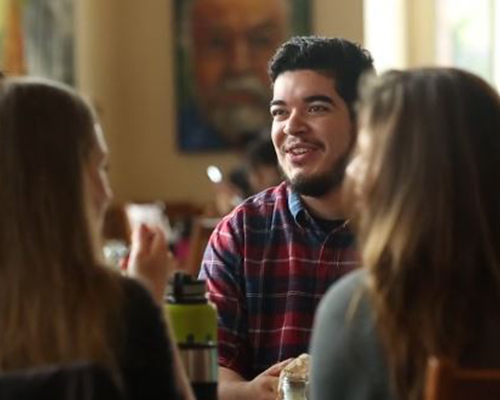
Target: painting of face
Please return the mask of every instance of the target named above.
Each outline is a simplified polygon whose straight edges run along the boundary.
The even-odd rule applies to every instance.
[[[185,56],[186,68],[192,74],[184,79],[190,83],[181,94],[179,115],[180,131],[179,139],[182,150],[191,151],[230,148],[244,144],[249,138],[270,125],[268,110],[270,95],[270,83],[267,74],[267,63],[278,47],[294,30],[291,20],[294,10],[294,0],[184,0],[183,17],[185,23],[183,33],[182,49]]]

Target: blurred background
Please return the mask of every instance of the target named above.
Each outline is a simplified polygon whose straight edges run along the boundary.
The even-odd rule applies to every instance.
[[[182,154],[176,146],[176,126],[174,36],[174,13],[172,0],[74,0],[74,20],[68,22],[74,26],[74,72],[75,85],[96,104],[111,150],[111,180],[117,201],[161,199],[201,204],[210,200],[213,195],[212,185],[205,174],[207,166],[214,164],[227,171],[237,163],[237,155],[230,152],[216,152],[199,154]],[[378,70],[394,67],[407,67],[431,64],[454,64],[473,70],[497,85],[500,80],[500,29],[500,9],[498,0],[352,0],[311,0],[312,32],[319,35],[341,36],[364,44],[373,53]],[[1,0],[2,20],[8,4],[20,0]]]
[[[172,219],[203,213],[207,205],[213,203],[216,189],[207,175],[207,167],[214,164],[225,175],[241,165],[242,151],[234,148],[211,151],[185,152],[178,144],[178,105],[179,77],[178,70],[179,0],[0,0],[0,14],[1,68],[9,74],[33,74],[46,75],[71,83],[91,100],[98,112],[111,151],[111,167],[110,174],[116,204],[161,201]],[[500,0],[310,0],[295,8],[294,22],[309,19],[309,25],[304,28],[317,35],[340,36],[361,43],[372,52],[378,70],[429,65],[455,65],[474,71],[499,88],[500,80]],[[44,52],[51,52],[52,64],[43,61]],[[202,24],[214,17],[205,14]],[[241,0],[225,0],[221,3],[237,3]],[[285,36],[293,32],[285,29]]]

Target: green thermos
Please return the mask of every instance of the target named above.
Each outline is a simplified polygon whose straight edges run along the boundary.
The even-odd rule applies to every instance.
[[[184,366],[193,388],[197,400],[217,400],[218,367],[217,358],[217,314],[215,306],[207,300],[205,281],[193,279],[190,275],[180,272],[176,272],[168,285],[165,310],[179,348]]]

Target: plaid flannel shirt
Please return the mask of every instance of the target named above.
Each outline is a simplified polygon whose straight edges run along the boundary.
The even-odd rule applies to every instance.
[[[353,236],[344,221],[338,221],[337,226],[327,232],[314,220],[303,206],[300,196],[283,183],[248,199],[222,220],[214,230],[204,255],[200,277],[207,280],[209,298],[218,308],[219,365],[234,370],[247,379],[251,379],[275,363],[308,351],[314,315],[318,303],[330,285],[340,277],[358,265]]]

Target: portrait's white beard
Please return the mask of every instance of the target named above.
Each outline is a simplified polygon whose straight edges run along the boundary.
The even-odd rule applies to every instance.
[[[219,132],[230,142],[237,142],[242,139],[247,135],[257,133],[266,127],[269,123],[268,111],[253,105],[236,105],[228,107],[221,107],[213,110],[210,116],[210,121],[217,132]]]
[[[255,75],[244,75],[246,76],[230,77],[226,78],[222,83],[216,93],[206,98],[203,103],[205,111],[205,116],[212,127],[226,139],[229,143],[236,143],[243,139],[250,134],[254,134],[260,131],[269,125],[270,121],[268,107],[268,103],[270,95],[267,88],[262,83]],[[248,102],[236,102],[232,103],[227,100],[234,96],[242,95],[243,94],[248,97]]]

